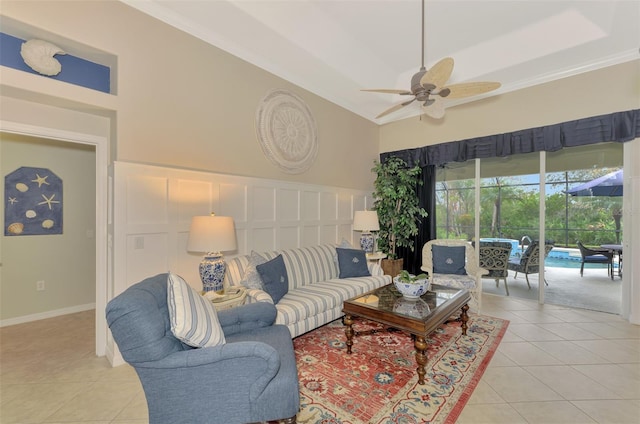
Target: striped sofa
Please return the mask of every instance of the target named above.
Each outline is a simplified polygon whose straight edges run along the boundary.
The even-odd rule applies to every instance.
[[[367,265],[372,276],[340,279],[335,244],[320,245],[259,253],[269,261],[281,253],[287,270],[289,286],[287,294],[276,304],[277,311],[276,324],[283,324],[288,327],[293,338],[316,328],[342,316],[343,301],[392,282],[391,277],[383,274],[381,267],[373,262]],[[245,268],[249,262],[249,255],[234,258],[227,261],[227,284],[231,286],[239,286],[244,274]],[[268,293],[258,289],[247,289],[247,303],[262,302],[274,303]]]

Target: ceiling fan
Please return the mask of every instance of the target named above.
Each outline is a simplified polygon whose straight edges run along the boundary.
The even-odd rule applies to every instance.
[[[424,20],[424,12],[425,2],[422,0],[422,35],[421,68],[412,78],[410,90],[387,89],[364,89],[363,91],[412,96],[410,99],[397,104],[377,115],[376,119],[396,111],[416,101],[423,103],[423,111],[429,116],[436,119],[444,117],[445,111],[443,98],[455,99],[474,96],[498,89],[502,85],[497,82],[476,82],[462,83],[445,86],[453,71],[454,60],[448,57],[441,60],[427,71],[424,65],[424,41],[425,37]]]

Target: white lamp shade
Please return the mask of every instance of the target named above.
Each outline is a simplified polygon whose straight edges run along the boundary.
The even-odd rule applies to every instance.
[[[232,251],[237,248],[235,228],[234,222],[232,217],[224,216],[196,216],[192,218],[187,246],[187,250],[193,252],[213,252]]]
[[[363,232],[378,231],[379,229],[379,225],[378,216],[376,211],[371,211],[365,210],[363,211],[355,211],[354,218],[353,229],[357,231],[365,231]]]

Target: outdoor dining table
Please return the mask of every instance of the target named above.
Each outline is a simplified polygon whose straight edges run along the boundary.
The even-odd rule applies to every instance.
[[[623,248],[621,244],[602,244],[600,247],[604,249],[611,250],[614,254],[618,256],[618,274],[621,278],[622,276],[622,258]]]

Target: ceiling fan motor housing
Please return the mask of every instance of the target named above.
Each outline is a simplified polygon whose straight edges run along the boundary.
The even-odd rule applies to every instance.
[[[426,84],[421,84],[421,79],[427,72],[425,68],[421,67],[420,71],[415,74],[414,75],[411,80],[411,91],[417,101],[424,103],[424,106],[428,106],[435,101],[429,98],[432,93],[432,91],[437,87],[433,84],[428,83]]]
[[[425,91],[425,89],[421,84],[420,82],[425,73],[427,72],[425,67],[421,67],[420,71],[413,75],[412,79],[411,80],[411,91],[414,95],[418,95],[421,92]],[[418,100],[422,100],[419,97]]]

